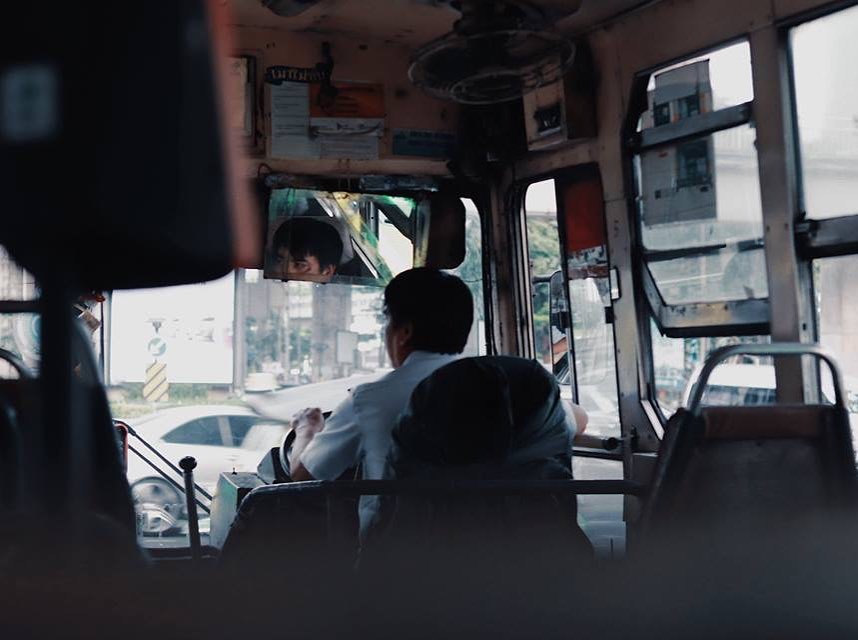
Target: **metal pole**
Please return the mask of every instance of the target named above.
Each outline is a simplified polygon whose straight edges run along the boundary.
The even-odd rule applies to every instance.
[[[190,456],[180,459],[179,465],[183,470],[186,498],[186,505],[188,513],[188,529],[192,560],[197,561],[201,560],[201,547],[198,518],[196,505],[194,497],[194,489],[193,470],[197,465],[196,460]]]

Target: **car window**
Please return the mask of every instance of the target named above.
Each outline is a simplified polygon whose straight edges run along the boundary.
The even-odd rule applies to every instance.
[[[236,445],[248,450],[257,451],[265,451],[280,445],[281,441],[287,430],[284,424],[273,422],[257,422],[248,431],[244,439],[236,443]]]
[[[166,442],[178,444],[187,444],[217,446],[225,446],[221,433],[217,417],[203,417],[188,422],[174,429],[166,434],[162,439]]]
[[[229,430],[231,436],[231,441],[228,446],[241,446],[243,441],[253,426],[259,419],[253,416],[228,416]]]
[[[230,416],[229,420],[232,437],[232,446],[253,450],[264,450],[278,445],[285,431],[285,425],[279,423],[261,419],[255,416]]]

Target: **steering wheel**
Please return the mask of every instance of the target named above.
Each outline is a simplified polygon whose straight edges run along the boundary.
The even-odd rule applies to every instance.
[[[295,429],[290,429],[284,437],[279,449],[279,460],[281,468],[287,478],[291,481],[291,473],[289,457],[290,452],[297,435]]]
[[[279,449],[279,462],[282,470],[287,478],[291,481],[291,471],[289,457],[292,447],[297,436],[295,429],[290,429],[284,437]],[[331,415],[332,411],[323,412],[323,416],[326,420]]]
[[[6,349],[0,348],[0,359],[6,362],[16,370],[21,379],[32,379],[35,377],[31,371],[24,362],[22,358],[13,352]]]

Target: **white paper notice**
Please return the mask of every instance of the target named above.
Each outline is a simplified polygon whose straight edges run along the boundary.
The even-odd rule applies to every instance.
[[[318,141],[310,137],[309,84],[293,82],[284,82],[280,85],[270,85],[271,113],[271,156],[283,158],[317,158],[321,155]]]
[[[310,121],[311,130],[318,136],[320,147],[320,154],[322,158],[340,158],[356,160],[374,160],[379,158],[379,139],[382,135],[384,130],[384,120],[380,118],[354,118],[312,117]]]

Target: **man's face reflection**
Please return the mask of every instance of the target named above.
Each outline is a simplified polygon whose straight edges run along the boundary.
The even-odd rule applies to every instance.
[[[280,277],[315,281],[325,283],[329,282],[336,272],[336,268],[332,265],[321,266],[318,257],[309,253],[301,257],[291,255],[287,247],[280,247],[277,252],[276,272]]]

